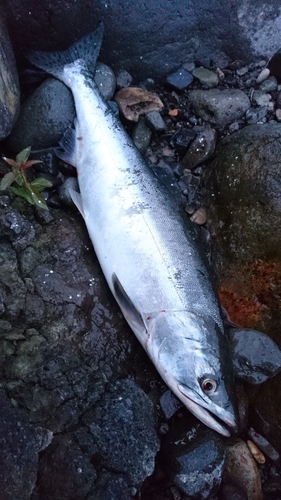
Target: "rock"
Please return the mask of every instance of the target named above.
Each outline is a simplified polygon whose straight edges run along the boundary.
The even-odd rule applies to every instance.
[[[194,423],[188,426],[185,419],[180,420],[176,419],[164,439],[163,448],[161,452],[160,458],[162,466],[166,473],[170,478],[180,489],[185,495],[198,499],[208,499],[216,493],[220,484],[225,455],[223,440],[219,435],[196,421],[194,417],[190,416],[190,422]]]
[[[270,70],[268,68],[264,68],[260,73],[256,80],[257,85],[258,84],[264,81],[270,74]]]
[[[281,109],[279,108],[275,110],[277,111],[275,112],[277,121],[280,122],[281,120]]]
[[[0,95],[0,113],[1,117],[0,126],[0,140],[6,138],[9,134],[18,117],[20,106],[20,94],[19,83],[15,60],[12,47],[4,21],[2,8],[1,10],[0,23],[0,72],[1,76]]]
[[[109,100],[113,98],[115,90],[116,84],[116,79],[112,69],[108,66],[100,62],[99,61],[96,65],[94,76],[95,83],[97,84],[100,93],[104,98],[105,100]]]
[[[215,54],[225,52],[227,57],[243,59],[242,67],[256,59],[258,54],[263,54],[263,58],[269,59],[280,46],[279,28],[280,16],[277,3],[273,3],[270,9],[264,9],[263,3],[252,0],[245,2],[241,0],[233,5],[228,1],[223,3],[209,0],[196,4],[191,8],[189,3],[172,0],[168,3],[163,2],[159,5],[152,1],[135,4],[127,4],[125,9],[123,0],[116,0],[111,4],[97,0],[66,0],[62,3],[55,0],[49,0],[46,10],[32,0],[26,0],[24,6],[20,0],[4,3],[13,44],[16,49],[17,58],[21,64],[28,49],[43,50],[53,50],[64,49],[80,37],[91,31],[102,18],[105,25],[105,33],[102,51],[102,60],[116,72],[123,68],[130,72],[137,82],[152,75],[159,80],[186,62],[211,60]]]
[[[82,500],[86,498],[97,477],[95,469],[91,462],[91,457],[84,453],[80,446],[74,441],[74,437],[72,433],[67,433],[64,435],[59,435],[54,438],[51,444],[43,454],[39,464],[38,473],[38,481],[36,491],[40,499],[45,500],[49,500],[50,496],[54,500],[68,500],[73,497],[78,500]]]
[[[224,484],[224,482],[220,491],[221,495],[220,500],[248,500],[247,494],[243,492],[243,490],[236,485],[234,485],[230,483]]]
[[[241,118],[250,106],[250,102],[248,96],[243,91],[236,89],[228,89],[224,90],[213,89],[209,90],[193,90],[189,92],[189,98],[195,112],[199,116],[204,120],[216,126],[223,126],[239,118]]]
[[[279,453],[276,450],[265,438],[258,433],[252,428],[250,428],[248,432],[248,434],[252,440],[271,460],[276,461],[274,462],[279,461],[280,457]]]
[[[255,103],[259,106],[268,106],[272,98],[271,94],[265,93],[261,90],[254,90],[252,98],[254,103]]]
[[[187,71],[182,68],[175,72],[169,75],[168,76],[166,80],[167,84],[174,89],[179,91],[183,91],[185,89],[191,84],[193,80],[193,76]]]
[[[188,168],[193,169],[208,159],[212,156],[215,150],[216,143],[216,139],[217,135],[215,130],[207,126],[203,131],[199,132],[188,149],[185,155],[182,160],[182,165]]]
[[[247,440],[247,445],[249,449],[249,450],[256,461],[257,463],[261,465],[265,463],[266,461],[265,457],[261,451],[251,440]]]
[[[28,146],[30,146],[34,149],[44,149],[52,146],[56,146],[60,139],[66,128],[72,125],[75,117],[75,111],[74,104],[71,92],[64,84],[57,80],[49,78],[27,99],[21,107],[19,118],[8,140],[8,145],[13,151],[17,153]]]
[[[278,158],[281,158],[281,126],[276,123],[261,125],[252,125],[233,133],[230,137],[223,140],[217,149],[215,159],[211,164],[206,173],[209,177],[207,181],[209,192],[213,194],[211,205],[208,210],[208,218],[211,234],[216,236],[212,240],[213,264],[218,277],[219,294],[222,305],[227,311],[232,321],[239,326],[263,331],[279,343],[279,322],[281,318],[280,301],[281,288],[280,215],[281,210],[280,199],[280,168]]]
[[[245,442],[239,439],[238,439],[226,446],[226,461],[223,476],[224,482],[228,482],[236,484],[247,496],[247,500],[262,500],[263,498],[260,474],[257,465],[248,448]]]
[[[132,497],[130,493],[132,488],[129,488],[125,477],[120,474],[117,474],[113,472],[104,472],[101,478],[97,483],[92,493],[88,498],[88,500],[132,500]]]
[[[129,120],[137,122],[140,116],[146,114],[151,111],[159,111],[163,108],[163,104],[160,99],[157,95],[146,90],[136,87],[127,87],[129,88],[124,88],[118,91],[115,96],[115,100],[120,110],[125,117]]]
[[[260,106],[256,108],[251,108],[246,111],[246,121],[248,125],[255,124],[262,124],[266,122],[266,119],[268,111],[268,106]]]
[[[202,225],[206,223],[207,219],[207,212],[205,207],[201,207],[198,209],[191,215],[190,220],[196,224],[198,225]]]
[[[261,91],[266,92],[271,92],[277,90],[278,84],[277,79],[274,77],[276,76],[269,76],[268,78],[261,83],[260,82],[259,88]]]
[[[116,78],[116,84],[118,89],[125,88],[130,86],[133,80],[132,76],[125,70],[120,70],[117,75]]]
[[[176,132],[172,139],[174,146],[180,155],[184,155],[185,154],[188,147],[189,147],[196,136],[196,131],[192,128],[184,127],[186,128],[182,128]]]
[[[141,117],[138,122],[135,126],[132,132],[132,139],[135,145],[139,151],[143,154],[145,153],[150,143],[151,138],[152,134],[151,129],[147,126],[145,118]]]
[[[182,408],[182,404],[174,394],[169,390],[170,389],[166,390],[162,396],[161,395],[160,402],[161,408],[164,414],[166,419],[168,419],[172,417],[181,406]]]
[[[62,185],[59,189],[59,197],[61,201],[65,206],[74,207],[75,205],[70,194],[70,189],[79,192],[79,188],[78,181],[76,177],[67,177],[64,181]]]
[[[12,498],[17,498],[23,500],[29,500],[36,483],[37,478],[38,456],[39,451],[48,446],[52,439],[52,434],[45,429],[37,428],[30,424],[26,412],[13,406],[12,402],[6,397],[4,391],[0,391],[0,437],[1,443],[0,466],[1,494],[1,500],[9,500]]]
[[[155,456],[159,448],[159,443],[154,426],[153,407],[152,403],[142,390],[136,386],[132,380],[117,381],[111,393],[106,393],[102,401],[87,412],[83,417],[83,421],[88,428],[94,439],[99,451],[95,458],[99,467],[103,465],[112,470],[116,470],[125,475],[130,485],[139,486],[147,476],[151,475],[154,469]]]
[[[281,50],[279,49],[271,58],[268,63],[267,67],[270,72],[270,74],[274,76],[277,80],[279,84],[281,81],[281,71],[280,67],[281,57]]]
[[[24,250],[34,238],[35,234],[34,228],[32,224],[30,223],[26,217],[10,207],[3,204],[0,208],[0,219],[1,235],[9,239],[13,247],[17,251]]]
[[[272,339],[268,336],[256,330],[232,328],[228,330],[228,335],[235,376],[242,379],[251,384],[260,384],[273,377],[281,371],[281,351]]]
[[[212,71],[209,70],[203,67],[198,67],[200,68],[197,68],[192,71],[192,75],[199,80],[201,84],[207,86],[208,88],[212,88],[217,86],[219,81],[218,75]]]
[[[151,111],[146,114],[146,122],[152,131],[159,133],[160,132],[164,132],[166,129],[166,125],[161,115],[158,111]]]
[[[32,160],[40,160],[40,163],[35,164],[32,168],[37,172],[41,172],[46,173],[52,176],[57,176],[59,172],[58,165],[58,157],[56,156],[53,148],[47,148],[47,149],[36,151],[32,151],[29,158]]]

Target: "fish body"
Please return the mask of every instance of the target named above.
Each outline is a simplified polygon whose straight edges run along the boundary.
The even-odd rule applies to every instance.
[[[66,150],[60,155],[76,166],[81,196],[73,192],[72,196],[82,214],[97,256],[109,286],[130,326],[167,384],[191,412],[207,425],[227,437],[236,427],[236,415],[231,364],[218,303],[193,227],[185,214],[180,212],[170,194],[163,188],[128,136],[120,122],[109,106],[102,98],[88,68],[98,56],[102,35],[100,26],[95,32],[77,43],[64,53],[34,53],[30,58],[31,62],[53,74],[69,86],[73,94],[77,115],[74,136],[68,130],[63,146]]]

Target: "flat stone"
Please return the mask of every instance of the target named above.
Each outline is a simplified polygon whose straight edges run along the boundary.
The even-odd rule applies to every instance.
[[[145,115],[151,111],[160,111],[164,106],[162,102],[158,96],[154,93],[148,91],[138,87],[130,87],[126,88],[123,88],[117,92],[114,98],[119,108],[122,113],[128,120],[137,122],[140,116]]]
[[[275,76],[270,76],[262,82],[259,86],[259,89],[263,91],[264,92],[271,92],[277,90],[278,84],[277,80]]]
[[[260,106],[256,108],[253,107],[247,110],[246,113],[246,121],[248,125],[250,125],[260,123],[265,123],[268,110],[268,106]]]
[[[113,98],[115,90],[116,84],[116,79],[112,69],[108,66],[100,62],[99,61],[96,65],[94,76],[95,83],[97,84],[100,94],[103,96],[105,100],[109,100]]]
[[[147,125],[144,117],[141,117],[138,122],[135,126],[132,132],[132,139],[138,150],[143,154],[145,153],[150,143],[152,132],[150,128]]]
[[[233,121],[242,117],[246,111],[250,108],[250,102],[248,96],[242,91],[238,89],[228,89],[224,90],[214,89],[208,90],[194,90],[190,91],[189,96],[190,101],[196,114],[201,117],[205,121],[217,126],[224,126]]]
[[[198,79],[201,83],[201,84],[205,85],[209,88],[212,88],[217,86],[219,81],[218,75],[212,71],[209,70],[201,66],[201,67],[197,68],[192,71],[193,76]]]
[[[193,78],[192,74],[182,68],[173,73],[168,76],[166,80],[167,84],[176,90],[181,91],[185,89],[190,85],[193,80]]]

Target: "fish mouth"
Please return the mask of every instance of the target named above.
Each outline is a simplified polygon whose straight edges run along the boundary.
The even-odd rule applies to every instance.
[[[227,411],[221,408],[221,415],[215,415],[214,413],[197,403],[186,394],[186,388],[178,384],[178,389],[181,395],[180,399],[192,414],[193,414],[203,423],[210,428],[222,435],[228,437],[237,430],[236,420],[234,415]],[[218,411],[216,407],[217,413]]]

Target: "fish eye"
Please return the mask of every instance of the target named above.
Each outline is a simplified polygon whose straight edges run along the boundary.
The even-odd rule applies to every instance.
[[[201,381],[201,387],[203,391],[207,394],[210,394],[216,391],[217,387],[218,384],[217,384],[216,380],[210,378],[206,378],[202,380]]]

